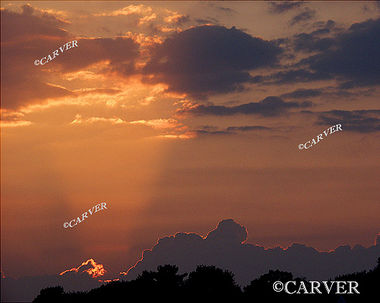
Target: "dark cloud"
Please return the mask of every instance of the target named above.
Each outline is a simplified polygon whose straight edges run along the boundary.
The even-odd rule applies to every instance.
[[[380,44],[380,18],[375,20],[370,20],[360,23],[353,24],[348,30],[338,35],[333,41],[327,49],[316,55],[301,61],[301,64],[307,64],[311,70],[318,74],[324,74],[328,78],[335,77],[347,82],[340,87],[345,88],[351,88],[357,86],[361,86],[376,85],[380,84],[380,58],[379,54]]]
[[[266,249],[260,246],[245,243],[247,236],[247,231],[244,227],[230,219],[221,221],[216,228],[204,238],[194,233],[178,233],[173,236],[161,238],[151,250],[145,250],[142,259],[128,271],[127,279],[134,279],[145,270],[155,270],[158,265],[167,264],[177,265],[181,272],[189,272],[194,270],[197,265],[211,265],[232,271],[235,275],[238,284],[243,285],[274,268],[291,272],[297,276],[302,276],[311,279],[323,280],[337,275],[369,269],[373,267],[380,253],[380,245],[372,246],[368,248],[357,246],[352,249],[348,246],[342,246],[328,252],[320,252],[311,247],[299,244],[294,244],[285,249],[278,247],[271,249]]]
[[[295,36],[293,41],[294,45],[294,49],[297,51],[305,51],[307,52],[322,51],[326,50],[330,48],[334,42],[332,38],[326,37],[320,37],[321,35],[330,33],[330,29],[321,29],[308,34],[306,33],[302,33]]]
[[[218,129],[217,127],[211,126],[204,126],[200,129],[191,131],[201,136],[204,135],[233,135],[241,132],[260,131],[267,130],[271,130],[272,128],[256,125],[249,125],[245,126],[230,126],[224,129]]]
[[[178,112],[183,113],[188,113],[196,115],[205,115],[224,116],[228,116],[237,114],[256,115],[260,115],[266,117],[275,116],[280,115],[286,113],[289,109],[293,109],[309,107],[313,104],[307,101],[303,102],[284,102],[281,98],[274,96],[269,96],[259,102],[255,103],[250,103],[234,106],[229,107],[220,105],[198,105],[187,109],[183,109]]]
[[[281,50],[275,43],[253,37],[234,27],[230,29],[220,26],[198,26],[173,35],[152,51],[152,57],[144,69],[146,76],[145,81],[156,83],[165,83],[169,85],[169,90],[188,94],[205,99],[209,94],[224,93],[243,89],[243,84],[252,81],[249,71],[259,68],[271,66],[276,63]]]
[[[332,77],[331,75],[325,72],[316,72],[308,70],[309,69],[300,68],[298,69],[292,69],[284,71],[281,71],[271,75],[257,78],[257,83],[274,84],[285,84],[303,82],[317,81],[322,80],[331,79]]]
[[[296,98],[294,99],[301,98],[316,97],[322,95],[323,91],[322,89],[297,89],[295,91],[281,95],[281,97],[286,98]]]
[[[270,130],[272,129],[267,127],[261,126],[254,126],[250,125],[248,126],[231,126],[227,128],[227,131],[230,132],[236,132],[236,131],[240,132],[244,132],[258,130]]]
[[[314,10],[307,8],[302,12],[300,13],[295,16],[290,20],[289,24],[293,26],[294,25],[308,21],[314,18],[316,13],[315,12]]]
[[[319,125],[329,125],[342,124],[342,128],[347,131],[350,131],[364,133],[369,133],[373,132],[380,131],[380,110],[361,110],[351,111],[337,110],[333,110],[319,113],[317,123]]]
[[[284,1],[282,2],[270,2],[268,3],[270,12],[280,14],[288,11],[302,6],[303,4],[304,6],[304,2],[298,1]]]

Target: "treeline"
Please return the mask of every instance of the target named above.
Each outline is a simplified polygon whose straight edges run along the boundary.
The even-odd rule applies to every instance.
[[[292,273],[276,270],[272,270],[258,278],[242,289],[237,285],[231,272],[211,266],[198,266],[195,271],[188,274],[179,274],[177,266],[169,265],[159,266],[156,271],[145,271],[134,280],[112,282],[86,292],[72,292],[66,293],[63,288],[59,286],[42,289],[39,295],[34,299],[33,303],[94,302],[144,302],[160,300],[164,302],[266,302],[290,302],[295,303],[302,302],[345,303],[380,302],[379,288],[380,284],[380,257],[377,266],[372,270],[339,276],[331,280],[342,281],[357,281],[359,285],[358,289],[361,294],[350,294],[336,295],[334,287],[329,295],[324,290],[322,294],[304,294],[301,290],[300,294],[288,294],[283,291],[278,293],[273,290],[273,283],[277,281],[285,282],[290,281],[297,281],[297,285],[302,281],[307,281],[302,278],[295,278]],[[292,292],[296,286],[292,285]]]

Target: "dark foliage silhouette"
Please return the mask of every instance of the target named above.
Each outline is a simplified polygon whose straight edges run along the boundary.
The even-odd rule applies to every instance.
[[[79,292],[65,293],[61,286],[42,289],[33,302],[38,303],[59,302],[57,303],[75,302],[144,302],[162,300],[166,302],[214,302],[218,301],[229,302],[261,302],[302,303],[307,302],[314,303],[347,303],[378,302],[380,298],[378,287],[380,283],[380,256],[377,265],[373,270],[353,273],[339,276],[331,280],[338,281],[358,281],[360,294],[349,294],[337,295],[333,290],[331,294],[307,294],[303,293],[290,295],[284,292],[276,293],[273,289],[273,282],[278,281],[284,282],[293,281],[299,283],[306,280],[304,278],[294,277],[292,273],[278,270],[271,270],[267,273],[254,280],[242,290],[235,282],[233,273],[213,266],[199,265],[194,272],[187,274],[179,274],[177,266],[171,265],[158,266],[157,271],[145,271],[132,281],[120,281],[112,282],[86,292]]]

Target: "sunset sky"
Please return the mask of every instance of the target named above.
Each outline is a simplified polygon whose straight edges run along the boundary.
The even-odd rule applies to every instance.
[[[248,242],[268,247],[287,246],[297,241],[322,250],[331,250],[342,244],[370,246],[380,230],[380,89],[380,6],[374,2],[319,2],[297,3],[241,2],[116,2],[2,1],[1,19],[1,232],[2,274],[13,277],[59,273],[92,258],[114,273],[126,270],[140,258],[142,250],[151,248],[160,237],[178,232],[195,232],[205,236],[221,219],[232,218],[249,229]],[[101,202],[106,202],[108,209],[98,212],[73,228],[64,229],[64,224]],[[307,150],[299,150],[297,145],[307,142],[338,122],[343,130],[332,134]],[[78,46],[65,51],[43,66],[33,64],[72,40],[77,40]]]

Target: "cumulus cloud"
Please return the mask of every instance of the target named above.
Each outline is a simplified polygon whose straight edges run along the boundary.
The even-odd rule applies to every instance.
[[[203,115],[226,116],[234,115],[238,114],[253,115],[260,115],[266,117],[276,116],[283,114],[287,112],[291,109],[297,109],[309,107],[313,104],[309,101],[297,102],[286,102],[279,97],[273,96],[269,96],[259,102],[254,103],[250,103],[234,106],[229,107],[221,105],[195,105],[190,107],[186,107],[178,111],[180,113],[186,113],[196,115]]]
[[[127,272],[121,273],[122,278],[125,274],[127,279],[134,279],[145,270],[155,270],[158,265],[169,264],[177,265],[181,272],[189,272],[195,270],[197,265],[212,265],[232,271],[235,275],[237,282],[241,285],[245,285],[254,279],[274,268],[285,271],[290,271],[296,276],[302,276],[312,279],[320,280],[330,278],[341,274],[354,272],[372,268],[375,264],[380,252],[380,246],[378,245],[367,248],[356,246],[352,249],[348,246],[342,246],[328,252],[321,252],[301,244],[294,244],[285,249],[278,247],[269,250],[263,247],[246,243],[247,229],[229,218],[220,222],[217,227],[205,237],[192,233],[178,233],[173,236],[161,238],[151,250],[145,250],[141,259]]]
[[[145,81],[151,83],[165,83],[169,86],[169,90],[194,96],[206,98],[209,94],[225,93],[243,89],[243,83],[249,83],[252,79],[249,71],[259,68],[272,66],[277,62],[281,49],[272,42],[253,37],[234,27],[229,29],[221,26],[197,26],[181,32],[173,34],[162,43],[152,50],[152,56],[143,71],[146,76]]]

